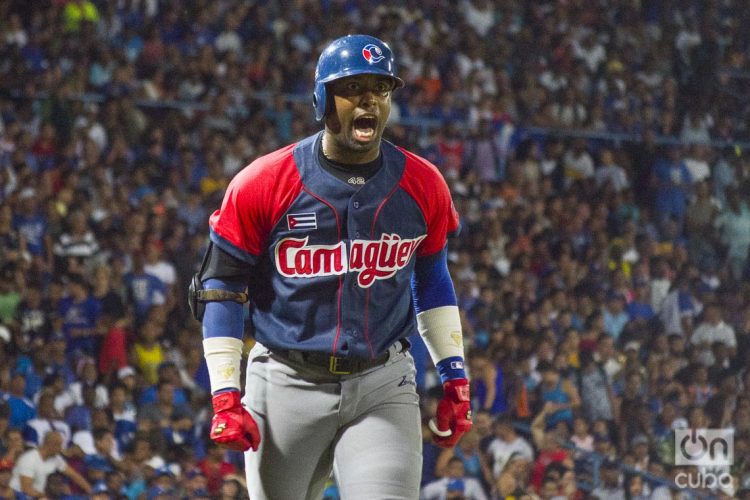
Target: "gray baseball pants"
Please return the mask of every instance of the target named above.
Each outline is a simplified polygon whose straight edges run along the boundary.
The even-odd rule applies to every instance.
[[[321,498],[327,480],[333,470],[342,500],[418,500],[422,465],[422,447],[419,402],[414,381],[415,371],[413,359],[408,352],[398,352],[395,346],[390,348],[392,352],[387,363],[356,374],[340,376],[331,375],[322,369],[279,358],[262,345],[256,344],[249,355],[244,402],[258,425],[262,438],[257,453],[250,450],[245,454],[247,484],[251,500],[317,500]]]

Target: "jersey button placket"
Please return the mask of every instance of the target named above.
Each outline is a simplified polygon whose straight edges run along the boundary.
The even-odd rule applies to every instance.
[[[353,207],[356,209],[358,209],[360,204],[359,203],[358,201],[354,201],[353,203]]]

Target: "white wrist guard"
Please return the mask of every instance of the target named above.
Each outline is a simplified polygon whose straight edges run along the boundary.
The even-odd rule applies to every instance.
[[[232,337],[210,337],[203,340],[204,355],[206,360],[210,380],[211,390],[212,394],[221,389],[231,388],[240,390],[240,367],[243,344],[242,340]]]
[[[464,353],[462,331],[458,306],[441,306],[421,312],[417,316],[417,322],[418,330],[426,345],[432,360],[435,364],[444,359],[457,356],[463,357]]]

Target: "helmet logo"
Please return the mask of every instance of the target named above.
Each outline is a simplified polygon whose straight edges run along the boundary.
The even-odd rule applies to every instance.
[[[367,44],[362,50],[362,54],[366,61],[370,64],[374,64],[379,62],[385,58],[383,55],[381,48],[374,44]]]

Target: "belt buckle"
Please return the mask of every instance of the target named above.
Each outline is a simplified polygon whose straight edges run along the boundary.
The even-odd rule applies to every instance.
[[[337,375],[349,375],[352,373],[351,366],[347,366],[349,361],[349,360],[345,358],[332,355],[329,358],[329,373]]]

